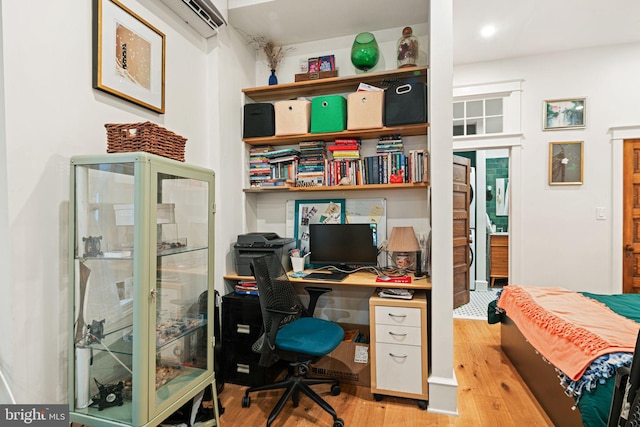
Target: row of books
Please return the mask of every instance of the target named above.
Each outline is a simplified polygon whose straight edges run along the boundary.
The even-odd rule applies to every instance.
[[[330,145],[325,147],[324,141],[316,141],[300,142],[299,149],[287,148],[275,150],[269,146],[251,147],[250,152],[249,176],[251,187],[298,186],[302,187],[424,182],[428,181],[428,153],[427,149],[410,150],[408,155],[405,154],[401,135],[380,136],[376,149],[376,155],[361,158],[360,139],[337,139]],[[331,159],[326,155],[331,153]]]
[[[300,156],[298,164],[298,173],[296,183],[297,186],[307,186],[312,187],[325,185],[325,164],[327,159],[325,145],[325,141],[308,141],[299,143],[300,152]]]
[[[327,162],[325,169],[325,182],[327,186],[342,185],[355,185],[401,183],[415,183],[428,181],[428,154],[427,149],[421,150],[411,150],[408,156],[403,153],[385,153],[372,156],[368,156],[363,159],[344,160],[336,159]]]
[[[274,186],[294,186],[297,178],[300,151],[289,148],[277,150],[273,150],[270,146],[251,147],[249,154],[250,156],[249,177],[251,186],[269,187]]]

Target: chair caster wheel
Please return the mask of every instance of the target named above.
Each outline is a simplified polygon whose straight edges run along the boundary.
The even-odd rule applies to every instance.
[[[295,394],[292,397],[292,403],[294,408],[297,408],[299,405],[300,400],[300,396]]]
[[[243,396],[241,403],[241,405],[243,408],[247,408],[250,407],[251,403],[251,399],[250,396]]]
[[[337,418],[334,420],[333,427],[344,427],[344,422],[341,418]]]
[[[336,396],[340,394],[341,390],[340,385],[338,384],[333,384],[331,388],[331,394],[334,396]]]
[[[419,400],[418,403],[418,405],[419,409],[424,410],[428,409],[427,408],[427,401],[423,400]]]
[[[373,394],[374,400],[378,402],[383,400],[383,396],[381,394],[377,394],[375,393]]]

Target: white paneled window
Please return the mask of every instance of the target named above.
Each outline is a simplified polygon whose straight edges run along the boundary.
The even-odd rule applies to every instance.
[[[453,136],[465,140],[475,137],[485,139],[493,135],[502,138],[508,135],[516,134],[521,132],[520,121],[521,114],[520,109],[520,96],[522,89],[522,80],[489,83],[465,86],[454,87],[453,94]]]
[[[454,102],[453,107],[453,136],[494,134],[504,132],[504,118],[503,97],[458,101]]]

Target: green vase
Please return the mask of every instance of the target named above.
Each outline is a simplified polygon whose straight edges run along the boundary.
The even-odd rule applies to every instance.
[[[373,68],[378,63],[379,57],[379,48],[376,40],[373,34],[368,32],[364,32],[357,35],[352,46],[351,53],[351,62],[356,68],[363,71],[367,71]]]

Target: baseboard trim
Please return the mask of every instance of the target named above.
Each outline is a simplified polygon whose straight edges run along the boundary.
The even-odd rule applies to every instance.
[[[451,377],[444,377],[430,376],[428,380],[429,386],[429,399],[428,412],[456,416],[458,415],[457,404],[457,392],[458,384],[454,373]]]

